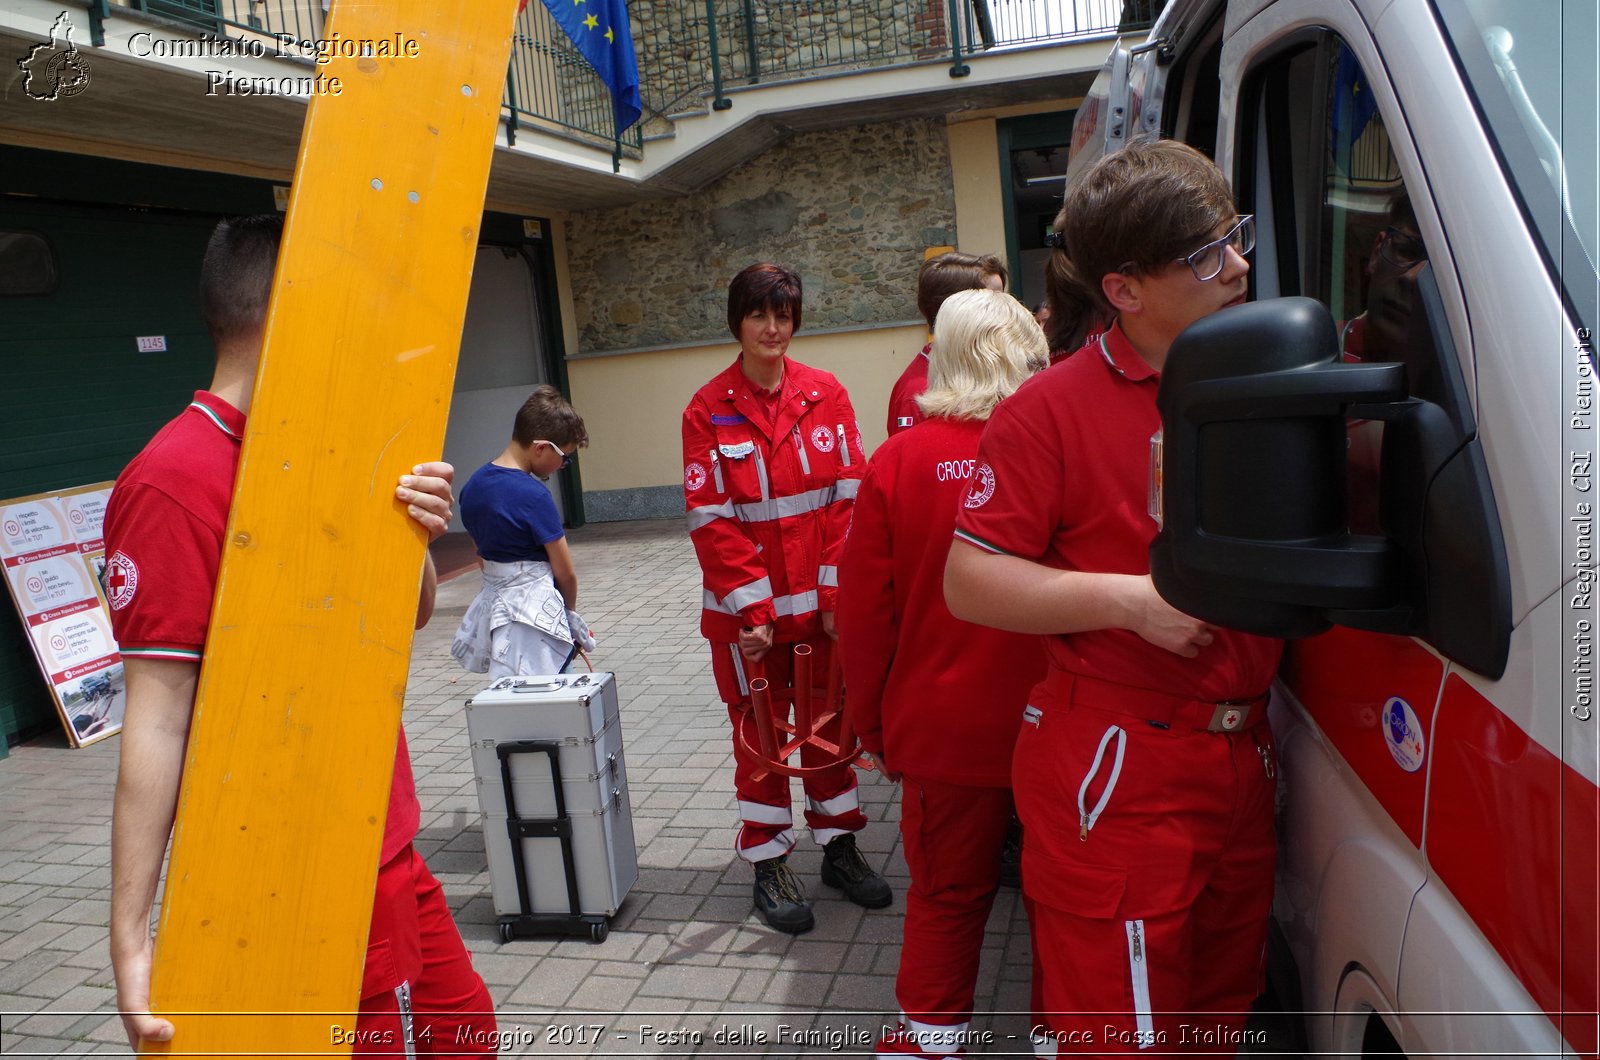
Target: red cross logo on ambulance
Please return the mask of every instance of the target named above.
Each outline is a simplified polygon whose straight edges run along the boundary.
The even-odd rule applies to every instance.
[[[703,487],[707,480],[707,471],[699,462],[692,462],[685,467],[684,479],[686,489],[691,492],[697,491]]]
[[[110,558],[104,572],[104,586],[113,610],[119,610],[128,605],[134,597],[139,577],[137,565],[119,549]]]
[[[1411,705],[1400,697],[1392,697],[1384,704],[1381,727],[1386,744],[1397,765],[1408,773],[1416,773],[1424,762],[1424,747],[1421,724]]]
[[[985,463],[979,463],[973,473],[969,493],[964,501],[964,506],[969,509],[975,509],[981,507],[989,501],[995,493],[996,485],[995,475],[991,467]]]
[[[832,452],[835,446],[834,434],[827,426],[818,425],[811,433],[811,440],[814,447],[821,453],[827,454]]]

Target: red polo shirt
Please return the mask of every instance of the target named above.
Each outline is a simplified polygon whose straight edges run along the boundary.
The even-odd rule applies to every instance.
[[[977,463],[954,536],[987,551],[1018,556],[1058,569],[1136,575],[1149,574],[1149,548],[1159,528],[1149,513],[1151,442],[1161,425],[1156,403],[1159,376],[1136,352],[1117,325],[1098,340],[1028,382],[995,410],[980,443]],[[1208,702],[1253,696],[1268,688],[1281,654],[1281,641],[1220,629],[1214,642],[1191,660],[1156,647],[1128,629],[1106,629],[1047,637],[1050,668]],[[1033,702],[1046,707],[1042,685]]]
[[[110,606],[113,632],[123,656],[200,662],[206,638],[245,422],[244,414],[213,394],[201,391],[178,417],[163,427],[117,478],[105,515],[106,556],[105,589]],[[399,736],[382,852],[383,863],[404,849],[415,835],[421,817],[403,731]]]
[[[929,355],[932,347],[930,342],[914,357],[893,386],[888,404],[887,425],[887,435],[891,436],[923,420],[923,414],[914,399],[928,388]]]

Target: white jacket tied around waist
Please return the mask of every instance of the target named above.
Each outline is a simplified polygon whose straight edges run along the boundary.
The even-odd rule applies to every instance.
[[[513,562],[483,561],[483,586],[466,611],[451,648],[451,653],[468,672],[484,673],[504,668],[512,675],[558,673],[572,654],[574,644],[588,649],[594,645],[580,616],[567,610],[548,563],[530,560]]]

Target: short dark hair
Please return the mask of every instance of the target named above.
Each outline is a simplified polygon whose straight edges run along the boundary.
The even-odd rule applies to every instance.
[[[931,330],[934,326],[938,312],[946,298],[960,291],[983,288],[988,275],[997,275],[1001,280],[1003,289],[1009,282],[1009,274],[1003,262],[995,255],[976,255],[952,251],[940,254],[925,261],[919,271],[917,285],[917,306]]]
[[[787,311],[792,321],[794,330],[798,331],[801,325],[802,303],[802,286],[800,277],[794,270],[782,265],[771,263],[758,263],[746,267],[733,278],[728,287],[728,324],[733,337],[738,340],[742,321],[752,313],[764,309]]]
[[[250,338],[259,332],[266,320],[275,266],[283,229],[283,214],[272,213],[225,219],[217,225],[209,241],[201,269],[200,296],[203,316],[215,345]]]
[[[553,385],[539,384],[519,409],[514,420],[513,439],[519,445],[527,447],[537,440],[549,441],[561,448],[570,444],[582,447],[587,445],[588,437],[582,418]]]
[[[1219,168],[1201,152],[1176,140],[1136,140],[1099,160],[1067,192],[1054,226],[1065,245],[1054,249],[1052,267],[1058,280],[1069,279],[1099,306],[1109,312],[1100,281],[1112,272],[1156,272],[1215,237],[1217,227],[1238,215],[1233,196]]]

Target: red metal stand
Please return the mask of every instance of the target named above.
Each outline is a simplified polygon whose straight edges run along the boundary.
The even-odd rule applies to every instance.
[[[750,706],[735,729],[736,738],[747,753],[760,758],[765,763],[753,776],[757,781],[771,773],[799,777],[814,775],[860,758],[861,750],[843,707],[842,675],[837,651],[832,652],[826,687],[818,710],[813,682],[812,648],[804,643],[794,646],[793,687],[775,691],[764,677],[750,680]],[[788,760],[807,744],[828,754],[830,760],[817,765],[790,765]],[[820,732],[837,718],[840,724],[837,741],[823,737]],[[773,704],[784,706],[781,716],[774,717]],[[792,706],[793,722],[787,720]]]

